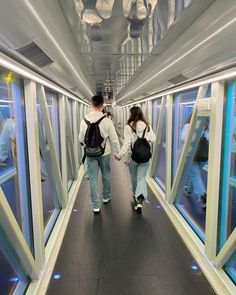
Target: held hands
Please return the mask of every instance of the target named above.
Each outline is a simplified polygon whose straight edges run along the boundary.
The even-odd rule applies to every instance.
[[[117,161],[120,161],[122,157],[118,155],[116,155],[114,156]]]

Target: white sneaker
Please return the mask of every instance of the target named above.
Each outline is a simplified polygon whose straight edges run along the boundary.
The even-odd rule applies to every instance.
[[[101,209],[99,208],[94,208],[93,211],[95,213],[100,213]]]
[[[146,18],[147,16],[147,9],[144,3],[144,0],[137,0],[136,5],[136,10],[137,8],[136,14],[137,12],[137,18],[138,20],[142,20]]]
[[[106,204],[109,202],[110,202],[111,198],[110,196],[109,198],[105,199],[103,199],[103,203]]]

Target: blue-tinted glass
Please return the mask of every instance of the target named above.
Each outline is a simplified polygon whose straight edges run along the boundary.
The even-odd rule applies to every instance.
[[[207,162],[199,162],[193,161],[190,165],[190,169],[186,180],[185,181],[185,185],[182,190],[176,201],[176,205],[183,215],[200,236],[202,239],[205,228],[205,209],[202,201],[202,197],[207,190]],[[173,117],[173,131],[172,135],[173,139],[172,152],[172,184],[176,175],[176,171],[183,146],[188,135],[188,130],[192,112],[195,105],[198,89],[195,89],[176,94],[174,98]],[[208,137],[208,129],[206,133]]]
[[[161,98],[159,98],[152,101],[152,127],[155,134],[156,132],[157,125],[159,114],[161,103]]]
[[[219,211],[220,215],[219,222],[219,249],[221,249],[226,241],[232,233],[236,227],[236,104],[235,100],[236,88],[236,81],[232,81],[228,83],[226,90],[226,100],[224,114],[224,118],[222,150],[222,162],[221,175],[220,198],[220,204]],[[236,284],[236,253],[234,253],[225,267],[226,270],[230,276]]]
[[[236,282],[236,252],[234,252],[227,263],[224,267],[224,269],[225,269],[227,273],[234,282],[235,284]]]
[[[157,161],[154,176],[154,178],[163,190],[165,191],[165,186],[166,162],[166,105],[163,109],[164,114],[163,115],[163,119],[161,123],[161,129],[156,132],[161,132],[161,137],[160,144],[158,150]]]
[[[59,211],[58,195],[56,185],[54,179],[51,160],[50,151],[47,142],[46,134],[40,107],[40,104],[38,104],[37,111],[38,111],[39,133],[40,156],[41,176],[42,193],[43,201],[43,210],[44,226],[46,229],[50,219],[54,212],[58,213]],[[60,164],[60,144],[59,127],[58,104],[57,95],[48,91],[46,92],[47,108],[52,128],[55,146],[57,154],[57,158]],[[52,228],[53,224],[50,223],[50,231]],[[54,210],[57,209],[57,211]]]
[[[11,75],[7,72],[4,72],[4,70],[0,69],[0,138],[0,185],[14,215],[30,249],[33,253],[32,232],[30,194],[29,178],[27,154],[27,147],[24,102],[21,82],[15,78],[13,73],[10,74],[14,77],[10,82],[5,80],[6,75]]]
[[[15,272],[14,272],[2,253],[0,250],[0,294],[2,295],[13,294],[13,292],[16,286],[20,279]]]

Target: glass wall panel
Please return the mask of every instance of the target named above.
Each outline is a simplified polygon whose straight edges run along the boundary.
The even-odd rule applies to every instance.
[[[236,103],[235,99],[236,95],[236,81],[232,81],[227,84],[226,89],[226,99],[224,113],[224,119],[222,149],[221,187],[220,190],[220,216],[219,239],[219,249],[221,249],[228,238],[236,227]],[[225,268],[236,284],[236,252],[227,264],[226,264]]]
[[[160,130],[156,131],[157,132],[161,132],[161,136],[160,143],[158,146],[158,150],[157,161],[154,176],[154,178],[162,189],[165,191],[165,185],[166,181],[165,177],[166,173],[166,105],[162,108],[163,116],[161,121]]]
[[[17,284],[20,280],[20,278],[14,271],[11,267],[7,260],[5,258],[2,252],[0,251],[0,294],[2,295],[13,294],[15,288]]]
[[[195,104],[197,95],[197,89],[194,89],[189,91],[177,94],[174,96],[173,109],[173,128],[172,126],[173,133],[172,160],[172,166],[173,164],[172,171],[172,176],[174,179],[179,158],[184,141],[182,140],[181,139],[181,133],[186,122],[189,120],[192,113],[193,108]]]
[[[38,102],[37,107],[39,130],[39,145],[41,173],[41,177],[43,209],[43,215],[45,231],[45,243],[52,229],[58,215],[60,206],[59,205],[57,188],[54,179],[54,173],[53,171],[51,157],[49,148],[42,116],[40,104]],[[51,92],[48,89],[45,94],[46,94],[47,109],[48,112],[53,133],[55,146],[59,163],[61,158],[60,153],[59,119],[58,108],[58,99],[56,94]]]
[[[161,103],[161,98],[157,98],[152,101],[152,128],[154,132],[155,134],[156,132],[157,125],[159,114]]]
[[[236,285],[236,250],[233,255],[232,255],[227,263],[224,267],[224,269],[225,269],[227,273],[234,282]]]
[[[0,185],[14,215],[29,247],[33,253],[33,250],[31,212],[29,176],[27,156],[27,146],[24,101],[22,81],[13,73],[0,68]]]
[[[72,185],[74,179],[73,172],[73,160],[72,156],[73,150],[73,146],[70,145],[70,141],[68,139],[66,144],[67,148],[67,168],[68,186],[68,191],[69,191]],[[72,116],[73,116],[72,111],[72,101],[69,99],[67,99],[67,103],[69,119],[66,115],[67,121],[66,119],[66,124],[68,124],[66,129],[67,135],[67,139],[69,136],[69,130],[71,131],[72,137],[72,141],[73,139],[73,134],[72,121],[73,123]]]
[[[203,161],[200,161],[195,158],[191,163],[187,163],[189,168],[184,167],[189,171],[186,177],[184,185],[176,199],[176,206],[193,228],[198,234],[202,240],[204,240],[205,224],[205,220],[206,214],[205,210],[206,206],[207,178],[207,174],[208,168],[207,163],[207,159]],[[185,92],[176,94],[174,98],[173,117],[173,132],[172,136],[173,140],[172,159],[172,184],[176,176],[176,172],[183,146],[188,136],[189,125],[193,109],[195,105],[198,89],[193,89]],[[202,129],[202,138],[206,139],[207,144],[209,139],[209,117]],[[202,123],[205,118],[199,117],[196,127]],[[199,142],[197,150],[199,149],[200,145]]]

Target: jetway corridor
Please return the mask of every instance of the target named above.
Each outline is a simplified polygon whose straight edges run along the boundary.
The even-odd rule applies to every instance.
[[[215,293],[205,278],[197,263],[190,254],[171,224],[159,202],[149,190],[149,203],[145,204],[142,214],[135,212],[133,208],[133,201],[130,186],[130,179],[127,166],[114,160],[111,165],[112,191],[112,201],[102,207],[100,215],[94,215],[91,209],[89,188],[87,178],[83,179],[58,258],[51,279],[47,295],[61,294],[106,295],[110,294],[119,295],[172,295],[193,294],[210,295]]]
[[[236,0],[12,0],[2,1],[0,3],[0,295],[35,295],[72,294],[81,295],[205,295],[236,295],[236,37]],[[108,190],[104,192],[101,213],[94,183],[91,199],[84,158],[85,134],[95,112],[100,117],[97,122],[111,126],[103,133],[97,153],[99,164],[104,161],[103,172],[109,172],[109,156],[111,152],[111,173],[112,198],[110,203],[110,182],[106,182]],[[151,133],[147,143],[148,159],[142,162],[141,190],[134,188],[136,200],[135,207],[130,188],[130,176],[124,158],[131,155],[131,145],[139,132],[128,127],[127,123],[143,124],[142,134]],[[91,158],[87,158],[91,180],[97,176],[97,162],[93,167]],[[130,163],[130,174],[134,176],[138,161]],[[119,148],[119,140],[126,143],[126,151]],[[143,202],[146,196],[146,182],[148,187],[148,202]],[[132,117],[133,106],[140,116]],[[101,103],[94,104],[95,96]],[[123,132],[128,129],[130,138]],[[136,209],[142,210],[142,214],[137,214]]]

